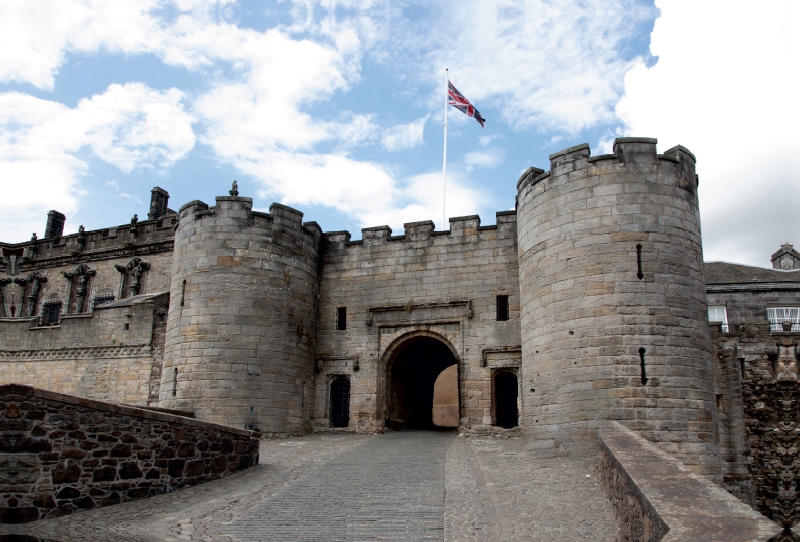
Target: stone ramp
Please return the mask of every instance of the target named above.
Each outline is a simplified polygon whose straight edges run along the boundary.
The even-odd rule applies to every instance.
[[[446,485],[445,542],[486,541],[498,542],[511,541],[546,541],[550,542],[609,541],[614,540],[617,530],[610,504],[602,492],[595,475],[597,462],[566,458],[532,459],[519,438],[507,439],[470,439],[458,438],[448,451]]]
[[[284,440],[261,441],[261,464],[225,479],[144,500],[14,527],[16,533],[26,533],[55,542],[86,540],[116,542],[298,540],[426,540],[469,541],[536,540],[549,541],[612,540],[616,531],[608,504],[594,478],[593,465],[560,459],[532,461],[526,454],[519,439],[461,439],[451,432],[402,431],[380,435],[320,435]]]

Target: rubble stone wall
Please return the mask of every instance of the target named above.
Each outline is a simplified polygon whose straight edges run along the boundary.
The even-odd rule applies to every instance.
[[[2,385],[0,389],[0,523],[21,523],[68,514],[76,510],[106,506],[171,491],[229,475],[258,463],[258,433],[153,411],[115,405],[18,385]]]

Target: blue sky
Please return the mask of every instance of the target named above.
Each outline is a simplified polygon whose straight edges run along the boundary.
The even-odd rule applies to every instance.
[[[127,222],[134,213],[146,216],[152,186],[168,189],[172,209],[196,198],[211,203],[238,179],[241,195],[254,196],[256,209],[267,210],[273,200],[297,207],[327,230],[349,229],[356,239],[362,227],[388,224],[401,234],[403,222],[430,219],[441,229],[442,116],[445,66],[456,86],[487,118],[485,129],[453,108],[449,112],[447,216],[480,213],[484,224],[494,223],[494,212],[513,208],[517,177],[530,165],[548,169],[548,154],[587,141],[595,154],[609,152],[614,136],[657,136],[662,151],[680,142],[697,154],[706,258],[767,266],[769,255],[798,231],[799,168],[794,157],[800,141],[794,67],[800,51],[797,7],[789,0],[768,3],[613,0],[465,1],[454,11],[437,2],[362,0],[303,0],[278,2],[171,0],[55,0],[48,2],[5,1],[0,6],[0,238],[7,242],[26,241],[34,230],[41,236],[49,208],[66,213],[68,234],[82,224],[89,230]]]

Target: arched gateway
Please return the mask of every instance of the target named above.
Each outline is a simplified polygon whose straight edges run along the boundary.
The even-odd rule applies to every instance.
[[[385,353],[385,399],[386,425],[394,429],[407,428],[419,428],[430,429],[444,427],[456,427],[458,423],[459,399],[458,374],[458,357],[451,344],[441,337],[432,333],[416,333],[399,338]]]

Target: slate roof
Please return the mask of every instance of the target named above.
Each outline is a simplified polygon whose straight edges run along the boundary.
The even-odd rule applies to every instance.
[[[800,283],[800,270],[782,270],[749,266],[724,262],[705,262],[705,276],[707,285],[724,284],[747,284],[770,283]]]

